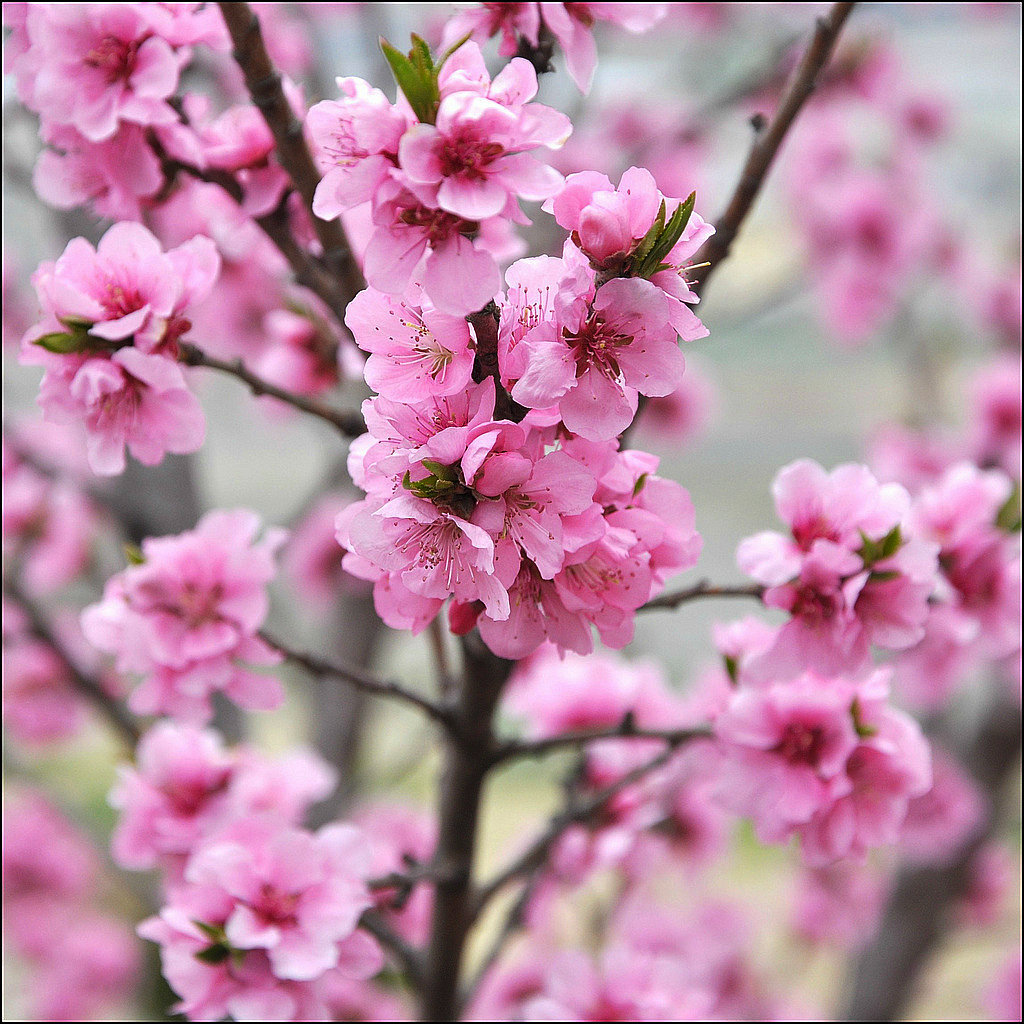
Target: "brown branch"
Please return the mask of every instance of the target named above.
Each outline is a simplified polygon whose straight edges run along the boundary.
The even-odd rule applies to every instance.
[[[365,424],[360,413],[335,409],[319,400],[299,395],[271,383],[247,369],[240,359],[228,361],[209,356],[192,343],[180,343],[181,359],[188,366],[210,368],[233,376],[247,384],[255,395],[269,395],[301,411],[331,424],[345,437],[356,438],[365,432]]]
[[[30,632],[52,649],[64,664],[75,686],[103,715],[126,742],[133,747],[138,744],[141,732],[134,718],[121,703],[108,693],[99,680],[86,672],[80,667],[57,636],[41,610],[14,579],[6,577],[3,581],[3,592],[18,605],[28,618]]]
[[[310,212],[313,225],[322,248],[324,264],[350,299],[366,285],[356,263],[340,220],[324,221],[312,213],[313,198],[321,178],[304,139],[302,123],[297,120],[283,91],[281,76],[268,55],[258,19],[246,2],[220,2],[219,6],[234,46],[233,56],[243,73],[251,99],[260,111],[274,138],[278,161],[289,176]]]
[[[476,917],[472,875],[482,789],[493,744],[492,719],[503,688],[514,664],[491,653],[475,633],[463,638],[464,675],[453,705],[455,729],[446,734],[438,816],[438,840],[432,868],[435,878],[434,901],[421,997],[421,1019],[432,1021],[457,1020],[461,965],[466,937]]]
[[[673,609],[692,600],[708,597],[748,597],[760,600],[764,593],[764,587],[757,585],[745,585],[713,586],[706,580],[702,580],[690,587],[660,595],[640,607],[637,611],[645,611],[661,609]]]
[[[364,692],[380,697],[395,700],[415,707],[450,730],[453,724],[453,717],[449,709],[395,682],[381,680],[358,668],[328,661],[312,654],[292,650],[262,630],[259,635],[271,647],[279,653],[288,661],[303,668],[315,676],[333,677],[344,681]]]
[[[675,742],[667,741],[665,748],[658,755],[628,772],[624,776],[588,797],[570,805],[552,819],[544,833],[519,857],[493,879],[478,889],[475,900],[475,914],[479,913],[494,896],[506,886],[520,877],[529,875],[543,866],[551,850],[562,835],[571,825],[584,822],[600,813],[616,795],[664,765],[672,756],[679,745],[692,737],[688,731]]]
[[[498,355],[499,312],[495,304],[491,302],[481,310],[466,318],[474,330],[476,348],[473,375],[474,382],[480,383],[489,377],[493,380],[495,391],[495,405],[494,418],[499,420],[508,419],[519,422],[525,417],[527,410],[512,399],[502,384]]]
[[[949,928],[951,910],[969,887],[977,853],[995,832],[998,822],[997,808],[1020,758],[1022,735],[1020,709],[1004,698],[992,701],[981,724],[962,753],[963,763],[987,797],[988,811],[983,822],[945,864],[905,865],[900,870],[875,937],[858,959],[848,991],[850,996],[837,1019],[849,1021],[867,1020],[884,1021],[904,1019],[920,971]]]
[[[639,728],[633,723],[631,714],[627,714],[619,724],[614,726],[567,733],[532,741],[510,740],[497,747],[491,756],[491,764],[495,765],[522,758],[541,757],[553,751],[582,746],[588,743],[611,739],[658,740],[666,743],[674,748],[693,740],[712,737],[712,733],[709,727],[704,727],[670,730],[663,730]]]
[[[422,955],[395,932],[391,928],[375,909],[370,909],[363,912],[359,922],[360,926],[376,938],[380,944],[392,954],[404,970],[411,984],[417,986],[422,983],[423,969]]]
[[[851,2],[833,3],[828,15],[818,18],[812,39],[793,75],[774,116],[766,126],[755,122],[756,137],[736,188],[724,212],[715,222],[716,233],[709,238],[694,257],[694,264],[708,262],[708,266],[695,269],[689,279],[694,290],[698,293],[719,264],[726,259],[743,222],[753,205],[787,133],[801,109],[814,90],[819,74],[828,62],[844,23],[855,5]]]

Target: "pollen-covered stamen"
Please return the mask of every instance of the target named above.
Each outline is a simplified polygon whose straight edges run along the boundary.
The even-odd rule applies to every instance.
[[[596,313],[591,314],[577,332],[572,332],[567,328],[563,328],[563,337],[573,350],[573,357],[576,363],[576,378],[581,377],[589,368],[595,368],[612,380],[620,380],[621,374],[617,359],[617,351],[631,343],[634,338],[619,333]]]
[[[85,56],[83,63],[100,71],[104,76],[108,85],[120,81],[128,81],[135,70],[138,51],[145,39],[141,39],[128,42],[112,36],[105,36]]]
[[[496,142],[481,142],[474,132],[464,131],[459,134],[447,139],[439,155],[442,175],[446,177],[461,175],[472,179],[481,180],[485,178],[490,164],[505,152],[504,148]]]
[[[403,210],[398,219],[404,225],[425,229],[429,244],[434,247],[457,234],[471,235],[479,229],[479,224],[462,218],[442,210],[432,209],[421,206],[416,206]]]

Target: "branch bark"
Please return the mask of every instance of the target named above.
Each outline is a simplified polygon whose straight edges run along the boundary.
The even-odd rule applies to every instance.
[[[447,708],[395,682],[381,680],[358,668],[328,661],[312,654],[293,650],[261,630],[259,635],[267,644],[279,653],[288,661],[303,668],[317,677],[333,677],[344,681],[361,691],[377,696],[405,703],[416,708],[451,731],[454,726],[453,713]]]
[[[1022,737],[1020,709],[1005,700],[994,700],[963,754],[963,763],[988,798],[989,810],[986,819],[948,862],[936,865],[904,865],[899,872],[875,938],[859,957],[851,979],[848,998],[838,1019],[846,1021],[890,1021],[904,1018],[919,974],[949,926],[951,909],[967,890],[976,853],[993,836],[998,822],[998,809],[1011,775],[1020,758]]]
[[[92,705],[99,710],[113,728],[130,747],[135,748],[140,738],[141,732],[134,718],[122,704],[106,691],[99,681],[80,667],[60,640],[38,606],[24,591],[16,580],[5,578],[3,582],[3,592],[20,607],[28,619],[31,633],[51,648],[65,665],[75,686]]]
[[[269,395],[307,414],[320,419],[330,424],[346,438],[355,438],[364,433],[366,428],[361,413],[336,409],[318,400],[295,394],[264,379],[246,368],[241,360],[226,361],[209,356],[192,343],[180,343],[181,359],[188,366],[209,368],[235,377],[245,383],[255,395]]]
[[[445,736],[444,765],[440,786],[439,833],[433,868],[435,888],[431,927],[426,954],[425,975],[421,993],[421,1017],[428,1021],[453,1021],[459,1018],[459,982],[466,936],[477,915],[477,904],[473,897],[472,870],[477,838],[481,793],[494,741],[492,723],[494,711],[514,663],[493,655],[475,633],[463,638],[464,675],[453,705],[456,727]]]
[[[699,293],[718,265],[727,258],[741,226],[754,203],[786,135],[803,106],[814,90],[818,76],[829,60],[843,25],[855,5],[851,2],[834,3],[828,14],[818,19],[812,39],[797,68],[774,116],[767,125],[759,129],[737,186],[724,212],[715,222],[716,232],[702,247],[694,257],[694,264],[708,263],[706,267],[696,267],[689,280],[694,291]]]
[[[253,102],[261,112],[274,138],[278,161],[290,177],[308,209],[323,252],[323,262],[334,278],[339,281],[350,299],[366,285],[339,220],[324,221],[312,213],[313,199],[320,177],[304,139],[302,123],[297,120],[283,91],[281,77],[268,55],[258,19],[246,2],[220,2],[219,7],[232,39],[235,59],[243,73],[246,85]]]
[[[757,585],[740,585],[718,586],[712,585],[705,579],[687,588],[664,594],[649,601],[637,610],[642,611],[665,609],[673,609],[692,600],[708,597],[748,597],[761,600],[764,592],[764,587]]]

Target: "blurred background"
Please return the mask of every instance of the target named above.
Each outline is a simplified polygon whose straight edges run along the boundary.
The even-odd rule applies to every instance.
[[[893,422],[950,434],[966,429],[970,381],[997,351],[1020,348],[1021,8],[1016,4],[863,4],[858,5],[844,33],[836,61],[790,136],[730,256],[705,292],[699,312],[711,335],[687,346],[688,377],[675,402],[652,404],[630,441],[661,456],[661,472],[690,491],[704,545],[699,565],[674,583],[740,583],[735,548],[745,535],[778,527],[769,486],[781,466],[809,457],[826,467],[869,458]],[[539,100],[571,113],[577,132],[554,162],[564,173],[593,167],[616,179],[628,165],[648,166],[669,196],[697,192],[696,210],[712,222],[732,191],[752,139],[751,115],[771,112],[792,57],[825,4],[710,4],[675,4],[657,30],[640,36],[598,25],[598,68],[592,92],[584,98],[555,61],[556,73],[542,76]],[[208,508],[253,508],[269,523],[295,527],[345,454],[330,430],[213,375],[200,385],[210,430],[203,450],[150,471],[137,465],[109,492],[127,513],[165,533],[186,529]],[[54,211],[35,198],[30,184],[39,145],[34,117],[19,104],[8,77],[4,81],[4,428],[34,416],[39,370],[17,364],[17,322],[31,323],[37,309],[28,279],[41,260],[56,258],[72,235],[98,238],[106,225],[83,210]],[[381,34],[403,48],[411,30],[435,41],[451,8],[442,4],[259,4],[276,60],[305,86],[309,101],[332,97],[334,75],[360,75],[394,95],[376,41]],[[813,1013],[835,1011],[844,977],[844,953],[806,947],[775,925],[796,881],[794,851],[761,849],[744,831],[731,858],[714,869],[708,891],[747,902],[754,921],[756,954],[765,978]],[[987,1019],[984,986],[1020,936],[1020,813],[1015,796],[1000,835],[1013,861],[998,915],[983,928],[952,928],[926,970],[908,1019]],[[115,741],[97,724],[71,739],[36,746],[4,741],[7,785],[38,784],[104,847],[114,818],[105,801],[120,754]],[[358,594],[320,609],[303,600],[284,577],[275,592],[271,630],[309,649],[332,643],[415,685],[430,686],[427,638],[368,629]],[[350,789],[429,803],[437,769],[428,731],[400,710],[371,708],[357,715],[364,733],[351,762]],[[686,689],[712,661],[711,625],[752,611],[721,599],[638,616],[635,639],[623,656],[657,661],[674,686]],[[493,866],[527,825],[557,805],[558,789],[551,763],[506,772],[487,794],[482,858]],[[285,710],[248,719],[244,729],[272,750],[306,739],[325,695],[295,678]],[[120,568],[121,552],[101,542],[93,573],[60,598],[69,609],[93,601],[105,576]],[[5,969],[5,1019],[24,1017],[36,981],[16,958]],[[550,220],[536,208],[524,235],[531,254],[558,251]],[[129,916],[138,913],[138,895],[112,871],[103,899]],[[806,168],[838,161],[834,187],[811,194]],[[982,688],[964,685],[954,712],[966,720],[976,713]],[[337,402],[353,404],[366,395],[360,381],[340,383]],[[127,1003],[122,1019],[138,1019],[139,1003]],[[216,330],[216,310],[203,323]]]

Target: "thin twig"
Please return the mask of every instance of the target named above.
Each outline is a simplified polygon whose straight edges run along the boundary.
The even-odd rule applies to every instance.
[[[100,681],[82,669],[58,637],[38,606],[24,591],[14,578],[4,578],[2,592],[18,605],[28,618],[30,632],[52,649],[65,666],[75,686],[104,716],[125,741],[133,747],[138,744],[141,734],[139,727],[127,709],[104,688]]]
[[[819,74],[828,62],[842,27],[855,4],[851,2],[833,3],[828,15],[818,18],[813,36],[770,123],[758,130],[751,150],[734,193],[722,215],[715,221],[716,233],[707,240],[692,260],[695,264],[708,263],[706,267],[695,268],[689,279],[694,290],[699,292],[717,267],[727,256],[743,222],[755,202],[774,159],[789,129],[803,106],[814,90]]]
[[[393,954],[405,971],[410,983],[414,986],[421,984],[423,973],[423,962],[421,954],[397,934],[385,921],[376,910],[371,909],[363,912],[360,918],[360,926],[376,938],[380,944]]]
[[[572,732],[531,741],[511,740],[500,745],[492,755],[491,764],[495,765],[522,758],[541,757],[553,751],[582,746],[588,743],[612,739],[657,740],[667,743],[674,748],[692,740],[710,738],[712,734],[710,728],[704,727],[670,730],[645,729],[636,726],[628,714],[617,726]]]
[[[181,359],[186,365],[213,369],[233,376],[247,384],[255,395],[269,395],[303,412],[328,422],[344,436],[350,438],[358,437],[366,431],[365,423],[360,413],[336,409],[318,400],[293,393],[268,381],[249,370],[240,359],[228,361],[210,356],[193,344],[180,342]]]
[[[351,298],[366,285],[353,255],[340,220],[324,221],[312,213],[313,199],[320,177],[305,141],[301,122],[296,118],[284,93],[281,76],[268,55],[258,19],[246,2],[220,2],[219,7],[232,39],[235,59],[243,73],[248,91],[274,137],[278,161],[292,180],[310,213],[315,231],[323,249],[323,260],[328,269]]]
[[[706,580],[702,580],[692,586],[676,591],[663,594],[649,601],[637,610],[646,611],[660,609],[673,609],[684,603],[701,598],[732,597],[747,597],[762,600],[765,587],[758,585],[736,585],[718,586],[712,585]]]
[[[325,660],[313,654],[293,650],[261,630],[260,637],[288,661],[305,669],[313,675],[338,678],[367,693],[405,703],[418,709],[447,728],[452,728],[452,717],[447,708],[395,682],[381,680],[358,668]]]
[[[436,675],[439,692],[444,697],[449,696],[454,684],[454,679],[449,658],[443,622],[440,616],[435,616],[428,625],[427,634]]]
[[[619,779],[593,794],[588,798],[568,806],[552,819],[544,833],[522,854],[489,882],[479,887],[474,905],[475,917],[499,891],[518,878],[529,874],[543,866],[550,851],[565,831],[572,825],[584,822],[600,813],[616,795],[664,765],[674,754],[679,744],[690,738],[688,733],[677,742],[667,742],[665,747],[658,755],[632,770]]]

